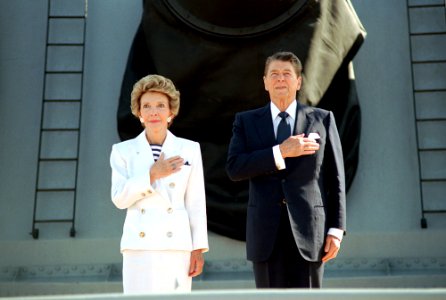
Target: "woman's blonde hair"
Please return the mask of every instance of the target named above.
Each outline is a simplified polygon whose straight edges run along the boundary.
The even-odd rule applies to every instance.
[[[177,116],[179,112],[180,100],[180,93],[175,87],[172,81],[169,79],[160,75],[153,74],[144,77],[134,84],[133,89],[131,93],[131,110],[133,115],[139,118],[140,112],[141,97],[144,93],[149,92],[157,92],[166,95],[169,100],[169,107],[173,115]]]

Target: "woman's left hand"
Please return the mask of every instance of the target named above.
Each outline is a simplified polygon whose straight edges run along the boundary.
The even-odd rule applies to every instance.
[[[199,275],[202,273],[204,264],[204,260],[201,248],[196,250],[193,250],[191,253],[190,263],[189,274],[190,277],[194,277]]]

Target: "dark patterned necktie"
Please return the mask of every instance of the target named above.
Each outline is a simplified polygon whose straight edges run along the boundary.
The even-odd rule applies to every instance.
[[[280,144],[285,140],[291,135],[291,129],[286,120],[289,115],[287,112],[280,112],[279,115],[280,118],[281,116],[281,120],[278,126],[277,133],[277,142]]]

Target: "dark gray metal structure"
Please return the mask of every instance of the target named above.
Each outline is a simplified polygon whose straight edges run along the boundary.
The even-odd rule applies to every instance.
[[[162,74],[172,79],[181,92],[181,111],[171,129],[175,134],[198,141],[202,147],[206,182],[208,221],[211,230],[244,241],[247,194],[247,182],[235,183],[230,181],[223,170],[235,112],[263,106],[268,100],[262,81],[264,60],[275,51],[293,51],[304,63],[304,87],[299,96],[299,101],[332,110],[335,114],[344,148],[344,157],[346,168],[347,186],[351,186],[357,166],[360,134],[360,110],[350,63],[365,38],[366,33],[349,2],[342,0],[319,1],[299,0],[277,1],[273,0],[251,1],[207,1],[145,0],[141,23],[134,39],[122,85],[118,117],[118,127],[121,138],[126,139],[136,136],[142,130],[139,122],[130,112],[130,92],[135,81],[149,73]]]

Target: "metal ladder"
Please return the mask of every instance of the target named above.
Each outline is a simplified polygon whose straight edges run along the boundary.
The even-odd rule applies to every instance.
[[[35,239],[39,238],[39,227],[43,227],[53,223],[66,223],[70,225],[69,236],[75,237],[76,188],[77,184],[79,155],[84,69],[84,56],[87,8],[88,0],[48,0],[48,12],[45,57],[40,133],[35,194],[31,235]]]
[[[417,83],[416,79],[421,78],[415,76],[415,67],[423,67],[421,73],[431,70],[427,74],[432,73],[435,65],[444,65],[446,61],[446,56],[441,46],[441,39],[446,33],[446,0],[414,1],[407,0],[409,26],[410,46],[412,61],[412,77],[415,121],[419,174],[421,216],[420,225],[423,229],[428,228],[427,215],[442,214],[446,217],[446,203],[444,195],[446,188],[446,173],[443,168],[446,161],[446,144],[443,138],[445,134],[446,116],[441,108],[443,98],[446,93],[446,78],[436,75],[439,79],[435,84]],[[420,47],[427,36],[430,47],[429,51],[424,47]],[[431,109],[423,109],[424,106]],[[431,22],[425,20],[435,20]],[[424,12],[419,14],[416,12]]]

